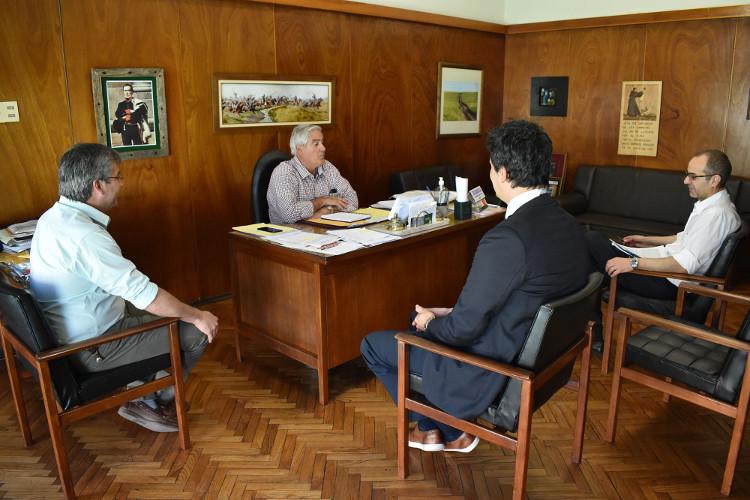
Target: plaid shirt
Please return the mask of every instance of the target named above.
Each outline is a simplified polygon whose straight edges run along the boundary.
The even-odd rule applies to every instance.
[[[348,203],[347,211],[358,209],[358,199],[356,193],[349,183],[331,163],[326,161],[318,168],[315,174],[310,173],[295,156],[291,160],[282,162],[273,170],[267,194],[270,223],[292,223],[302,219],[310,218],[314,212],[312,199],[330,195],[331,190],[336,189],[336,195],[345,199]]]

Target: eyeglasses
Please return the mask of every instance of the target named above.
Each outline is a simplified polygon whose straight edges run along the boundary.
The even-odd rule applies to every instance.
[[[115,180],[122,181],[124,180],[124,176],[121,173],[116,176],[110,176],[106,178],[105,177],[105,181],[109,183],[110,181]]]
[[[698,175],[694,173],[690,172],[685,172],[684,175],[686,177],[693,181],[698,178],[702,178],[711,177],[715,175],[720,175],[718,174],[712,174]]]

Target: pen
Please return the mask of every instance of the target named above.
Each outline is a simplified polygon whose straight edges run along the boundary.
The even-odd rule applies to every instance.
[[[322,245],[320,248],[322,250],[329,249],[338,245],[339,243],[339,241],[335,241],[327,244]]]

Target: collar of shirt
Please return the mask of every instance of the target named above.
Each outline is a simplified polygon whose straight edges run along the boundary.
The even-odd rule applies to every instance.
[[[295,155],[291,161],[292,166],[296,169],[301,178],[305,178],[312,175],[307,169],[299,160]],[[322,165],[318,166],[315,174],[314,175],[316,178],[324,174],[324,170],[325,160]]]
[[[522,193],[513,198],[508,204],[505,215],[505,219],[507,219],[513,215],[519,208],[530,201],[547,192],[546,188],[535,188]]]
[[[732,201],[726,189],[722,189],[709,197],[703,200],[697,201],[694,206],[694,213],[699,213],[703,211],[712,206],[726,203]]]
[[[61,195],[58,203],[65,206],[78,210],[82,212],[89,217],[96,223],[106,228],[110,221],[110,217],[92,206],[82,202],[71,200]]]

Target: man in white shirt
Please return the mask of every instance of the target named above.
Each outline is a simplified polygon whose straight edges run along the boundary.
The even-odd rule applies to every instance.
[[[272,171],[267,196],[270,223],[292,223],[300,220],[341,211],[352,211],[358,208],[358,198],[356,192],[335,166],[326,160],[321,127],[317,125],[301,124],[293,129],[290,139],[290,148],[293,158],[288,161],[282,162]]]
[[[185,378],[196,363],[207,346],[217,335],[218,321],[215,315],[187,305],[153,283],[128,260],[123,257],[120,248],[106,229],[110,219],[106,214],[116,205],[123,178],[120,169],[121,158],[114,150],[99,144],[77,144],[63,155],[59,164],[59,200],[39,219],[31,248],[31,292],[42,308],[58,343],[63,345],[137,326],[162,316],[180,318],[180,339]],[[136,336],[112,342],[91,351],[84,351],[70,358],[79,369],[94,372],[107,370],[169,352],[167,328],[163,327]],[[117,411],[124,418],[156,432],[177,432],[172,387],[150,398],[129,402]]]
[[[596,269],[605,272],[609,277],[618,276],[618,287],[648,298],[663,299],[675,299],[679,280],[628,274],[635,269],[675,273],[704,274],[712,263],[726,237],[740,227],[741,219],[725,188],[726,182],[731,175],[731,163],[723,152],[716,150],[707,150],[698,153],[689,161],[683,184],[688,186],[689,195],[697,200],[683,231],[671,236],[655,236],[633,235],[624,237],[625,248],[631,256],[611,245],[609,239],[597,232],[592,231],[586,234],[588,249]],[[594,348],[601,351],[601,326],[595,331]]]

